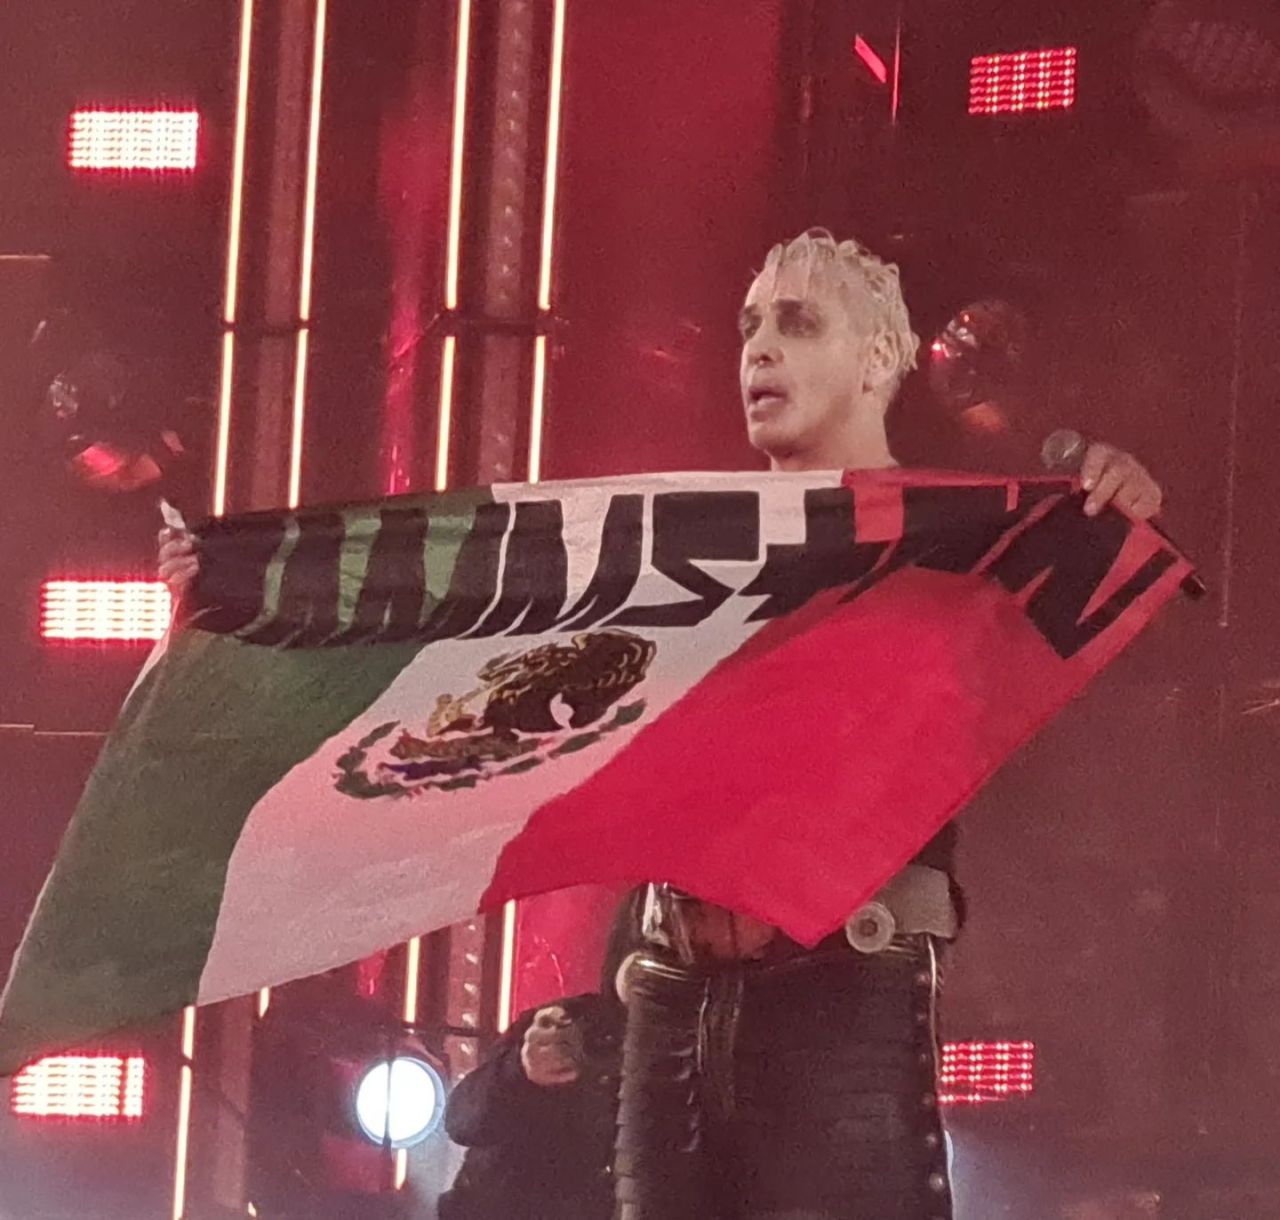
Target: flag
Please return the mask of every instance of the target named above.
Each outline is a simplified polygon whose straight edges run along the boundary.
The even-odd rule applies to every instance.
[[[1018,746],[1086,685],[1174,593],[1191,568],[1161,534],[1114,511],[1086,518],[1077,486],[1063,479],[1010,480],[892,470],[854,473],[692,474],[525,485],[214,519],[198,530],[202,569],[179,622],[146,664],[94,771],[26,932],[0,1006],[0,1071],[76,1040],[198,1002],[216,1001],[333,967],[518,897],[574,884],[659,880],[776,925],[804,944],[828,934],[911,858]]]

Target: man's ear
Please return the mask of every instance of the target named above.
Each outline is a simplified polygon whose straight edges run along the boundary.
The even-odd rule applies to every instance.
[[[882,331],[875,338],[868,353],[864,369],[863,392],[887,400],[890,396],[895,378],[904,362],[898,337]]]

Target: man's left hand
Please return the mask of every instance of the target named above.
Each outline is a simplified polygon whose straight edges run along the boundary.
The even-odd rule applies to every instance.
[[[1083,511],[1094,517],[1110,504],[1114,504],[1139,520],[1147,520],[1159,513],[1163,499],[1163,490],[1142,464],[1131,455],[1105,443],[1094,443],[1089,446],[1081,466],[1082,487],[1088,493]]]

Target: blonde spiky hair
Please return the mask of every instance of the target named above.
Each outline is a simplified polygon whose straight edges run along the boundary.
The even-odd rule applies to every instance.
[[[919,340],[912,330],[908,311],[902,294],[898,266],[882,260],[853,238],[838,242],[828,230],[817,228],[808,230],[790,241],[777,244],[768,253],[761,275],[770,273],[775,277],[784,266],[804,265],[808,277],[821,275],[844,301],[852,317],[857,317],[869,306],[871,336],[882,343],[888,363],[887,393],[892,397],[907,372],[915,367]]]

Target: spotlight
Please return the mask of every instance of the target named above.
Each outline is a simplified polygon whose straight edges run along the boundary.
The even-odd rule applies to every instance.
[[[939,1102],[948,1105],[976,1105],[1028,1097],[1034,1092],[1036,1048],[1031,1040],[1015,1041],[989,1041],[949,1042],[943,1045],[939,1075],[940,1091]]]
[[[52,448],[60,453],[68,471],[79,482],[92,489],[116,493],[129,493],[158,485],[186,453],[178,431],[165,419],[169,406],[160,376],[148,374],[138,362],[112,351],[89,349],[61,361],[43,390],[43,429]],[[43,346],[68,346],[61,335],[54,344],[42,339]]]
[[[1020,114],[1027,112],[1065,110],[1074,107],[1076,95],[1077,47],[1063,47],[981,55],[972,58],[970,68],[969,114],[985,116]]]
[[[1007,422],[1003,416],[1010,398],[1015,396],[1023,378],[1030,328],[1026,316],[1016,307],[1004,300],[986,299],[969,304],[955,314],[929,345],[928,380],[935,399],[947,412],[984,431],[1003,430]]]
[[[443,1116],[445,1097],[444,1077],[433,1063],[418,1055],[397,1054],[374,1062],[367,1067],[357,1082],[354,1100],[356,1119],[362,1134],[372,1143],[397,1149],[406,1149],[419,1144],[436,1130]]]
[[[142,1055],[97,1054],[50,1056],[26,1066],[14,1077],[11,1086],[11,1111],[14,1116],[39,1119],[142,1119],[145,1113],[147,1063]]]
[[[71,170],[158,173],[196,170],[199,139],[199,114],[196,110],[156,107],[145,109],[88,108],[77,110],[69,117],[67,163]]]
[[[109,642],[150,641],[161,639],[168,626],[171,614],[171,596],[164,584],[154,581],[128,580],[104,581],[46,580],[41,587],[40,636],[47,641],[86,641]]]

